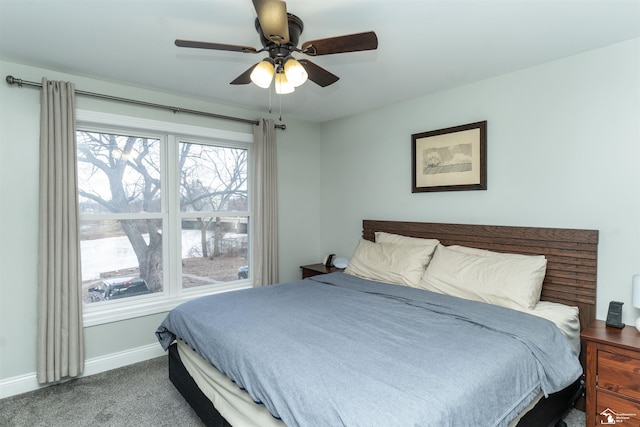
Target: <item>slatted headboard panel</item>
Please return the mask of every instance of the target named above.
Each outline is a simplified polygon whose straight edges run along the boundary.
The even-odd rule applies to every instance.
[[[475,225],[367,220],[363,220],[363,238],[375,242],[375,232],[380,231],[414,237],[439,239],[443,245],[462,245],[495,251],[536,255],[544,255],[547,260],[547,270],[540,299],[579,307],[580,324],[583,329],[595,319],[596,306],[597,258],[598,230],[591,230]]]

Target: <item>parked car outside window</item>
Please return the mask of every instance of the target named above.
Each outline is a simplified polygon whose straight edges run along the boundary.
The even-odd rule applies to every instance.
[[[95,287],[89,288],[92,302],[99,301],[109,300],[128,297],[141,295],[151,293],[144,279],[137,277],[126,277],[122,278],[115,278],[103,280],[101,284]]]
[[[248,279],[248,275],[249,269],[248,265],[246,265],[238,268],[238,279]]]

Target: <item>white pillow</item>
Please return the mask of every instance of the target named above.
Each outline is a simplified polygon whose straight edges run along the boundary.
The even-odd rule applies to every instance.
[[[427,246],[435,248],[440,242],[436,239],[426,239],[420,238],[410,237],[394,234],[383,232],[375,232],[375,241],[378,243],[392,243],[411,246]]]
[[[521,254],[496,252],[484,249],[463,246],[457,245],[451,245],[446,247],[457,252],[475,255],[492,257],[515,258],[525,258],[538,257],[545,258],[541,255],[539,256],[535,256]]]
[[[480,301],[515,309],[533,309],[539,301],[542,285],[546,271],[546,259],[542,256],[528,256],[524,255],[512,257],[479,255],[459,252],[439,245],[419,284],[421,288],[458,297]]]
[[[578,307],[571,306],[547,301],[539,301],[533,310],[521,310],[527,313],[541,317],[551,321],[560,329],[569,342],[575,355],[579,355],[580,351],[580,332],[579,311]]]
[[[353,254],[344,273],[378,281],[417,287],[436,246],[425,246],[421,247],[401,245],[392,243],[374,243],[367,240],[361,240]]]

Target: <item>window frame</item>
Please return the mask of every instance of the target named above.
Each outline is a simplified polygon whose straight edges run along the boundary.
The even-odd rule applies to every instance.
[[[161,175],[161,213],[135,213],[135,218],[162,218],[164,230],[180,230],[183,213],[180,211],[178,149],[181,142],[194,143],[244,149],[248,149],[247,184],[249,202],[247,211],[215,212],[221,216],[247,216],[250,223],[254,221],[253,208],[253,134],[120,115],[83,110],[77,110],[76,115],[76,130],[123,134],[131,133],[160,139],[160,163],[164,171]],[[169,311],[182,303],[201,296],[253,287],[251,277],[214,286],[205,286],[183,289],[180,262],[173,259],[182,259],[180,248],[180,233],[171,231],[166,234],[168,238],[163,244],[163,292],[89,304],[83,304],[83,326],[92,326],[161,313]],[[126,214],[104,213],[106,214],[91,214],[91,219],[107,219],[124,218]],[[253,257],[251,239],[249,237],[248,257],[250,261]],[[81,214],[80,220],[88,218]]]

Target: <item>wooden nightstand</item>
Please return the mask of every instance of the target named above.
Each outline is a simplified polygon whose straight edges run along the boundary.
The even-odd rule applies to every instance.
[[[300,267],[302,270],[302,279],[313,276],[321,274],[325,274],[338,271],[342,271],[344,270],[334,267],[326,267],[321,263],[316,264],[306,265]]]
[[[623,426],[640,426],[640,333],[633,327],[628,325],[622,329],[606,327],[605,322],[597,319],[581,333],[581,339],[586,342],[586,425],[590,427],[616,423]]]

